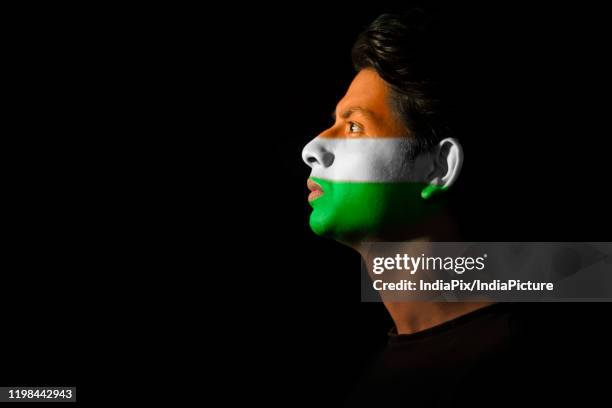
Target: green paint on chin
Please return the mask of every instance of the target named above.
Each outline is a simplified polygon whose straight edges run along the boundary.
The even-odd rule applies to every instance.
[[[407,228],[423,219],[432,208],[426,204],[426,199],[436,192],[425,183],[401,182],[392,183],[338,182],[315,178],[311,178],[322,187],[324,194],[310,203],[313,208],[310,218],[310,226],[317,235],[326,236],[343,241],[347,241],[366,238],[383,237],[388,233]]]

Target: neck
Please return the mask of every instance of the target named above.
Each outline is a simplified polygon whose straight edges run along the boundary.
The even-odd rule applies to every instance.
[[[443,302],[421,301],[397,302],[383,301],[384,304],[395,324],[398,334],[409,334],[418,332],[438,325],[491,304],[493,302]],[[423,223],[415,228],[410,236],[400,242],[394,241],[400,253],[403,244],[409,244],[412,249],[418,248],[418,252],[426,255],[431,252],[431,242],[446,242],[461,241],[454,224],[448,214],[444,213]],[[371,265],[370,258],[374,254],[368,253],[366,245],[357,244],[353,246],[366,261],[366,265]]]
[[[436,302],[385,302],[384,304],[393,320],[398,334],[411,334],[431,328],[453,319],[491,304],[493,302],[464,302],[458,303]]]

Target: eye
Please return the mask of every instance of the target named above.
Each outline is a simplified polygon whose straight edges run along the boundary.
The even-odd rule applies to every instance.
[[[353,122],[349,122],[349,133],[359,133],[363,131],[363,128],[359,125]]]

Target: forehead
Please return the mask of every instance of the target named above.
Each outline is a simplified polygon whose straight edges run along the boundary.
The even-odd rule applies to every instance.
[[[349,87],[343,98],[338,102],[337,111],[342,111],[342,110],[357,106],[371,110],[382,119],[387,118],[389,111],[388,101],[389,93],[389,88],[382,78],[374,70],[366,69],[358,72]]]

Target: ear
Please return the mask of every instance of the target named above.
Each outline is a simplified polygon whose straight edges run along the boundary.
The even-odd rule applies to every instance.
[[[422,190],[421,196],[424,200],[430,198],[433,194],[447,190],[456,180],[460,172],[464,157],[462,147],[456,139],[452,138],[446,138],[441,141],[432,153],[432,169],[426,179],[429,185]]]

